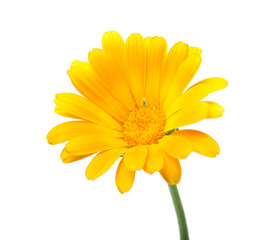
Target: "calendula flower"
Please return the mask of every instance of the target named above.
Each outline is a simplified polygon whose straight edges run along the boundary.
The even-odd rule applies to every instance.
[[[182,42],[178,42],[168,52],[166,40],[161,37],[148,37],[144,39],[140,34],[131,34],[125,42],[116,31],[105,32],[102,41],[103,49],[93,49],[88,56],[88,62],[74,61],[67,72],[74,86],[82,96],[71,93],[61,93],[56,95],[55,101],[56,105],[55,110],[57,114],[78,120],[61,123],[53,128],[48,134],[47,139],[50,144],[68,142],[60,155],[64,163],[73,162],[87,157],[93,154],[98,153],[91,161],[86,170],[86,177],[93,180],[102,175],[122,156],[116,174],[116,185],[121,193],[129,191],[133,184],[136,170],[143,170],[150,174],[158,171],[168,184],[173,185],[178,184],[181,178],[181,167],[179,159],[184,159],[193,151],[208,157],[215,157],[219,152],[219,147],[215,140],[203,132],[187,129],[178,129],[208,118],[217,118],[223,115],[224,110],[222,106],[214,102],[202,101],[208,94],[226,87],[228,82],[222,78],[214,77],[203,80],[186,89],[201,64],[201,49],[194,47],[190,47]]]

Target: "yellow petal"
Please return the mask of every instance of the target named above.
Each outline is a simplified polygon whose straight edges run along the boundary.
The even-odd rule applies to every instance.
[[[90,154],[84,155],[71,155],[71,154],[67,152],[66,148],[65,147],[61,153],[60,157],[64,163],[69,163],[80,160],[89,156],[90,156]]]
[[[208,115],[209,107],[208,103],[204,102],[197,102],[187,106],[181,110],[177,112],[167,119],[166,125],[165,127],[165,131],[168,131],[176,128],[195,123],[207,117]]]
[[[181,130],[174,132],[172,135],[180,136],[185,138],[186,140],[190,142],[190,143],[193,147],[193,151],[208,157],[216,157],[219,153],[220,152],[219,147],[216,141],[208,135],[205,133],[199,131],[193,130]]]
[[[145,145],[139,145],[129,149],[126,153],[124,157],[125,163],[128,169],[132,171],[139,170],[141,170],[143,167],[145,163],[147,155],[147,146]]]
[[[164,163],[163,167],[160,171],[161,176],[162,176],[167,183],[171,185],[175,185],[179,183],[181,178],[182,172],[181,166],[179,160],[169,155],[164,152],[163,155],[164,159]]]
[[[167,52],[167,44],[164,38],[160,37],[154,37],[156,38],[152,38],[149,44],[147,52],[147,70],[146,85],[145,96],[146,104],[149,106],[155,106],[157,107],[159,102],[161,75],[162,70],[164,65]]]
[[[153,37],[147,37],[145,38],[144,39],[144,43],[147,49],[149,47],[150,41],[151,41]]]
[[[119,164],[116,174],[116,185],[118,189],[122,194],[129,191],[133,185],[135,176],[135,171],[130,171],[126,166],[124,162],[124,161],[123,157],[121,161]]]
[[[81,118],[77,116],[62,110],[60,107],[56,106],[54,111],[56,111],[54,112],[62,116],[75,119],[79,119]]]
[[[109,31],[105,33],[104,34],[102,40],[102,45],[104,50],[121,65],[123,64],[124,57],[125,51],[125,45],[124,41],[119,33],[115,31]]]
[[[119,121],[123,121],[127,117],[127,113],[128,109],[112,95],[110,93],[101,83],[101,81],[95,72],[91,68],[89,62],[82,62],[77,60],[72,63],[70,68],[67,72],[74,86],[79,92],[93,103],[102,109],[107,113]]]
[[[211,90],[211,92],[213,92],[226,88],[228,85],[228,83],[226,79],[218,77],[211,77],[213,78],[208,78],[201,81],[200,81],[192,86],[187,90],[189,90],[201,84],[207,84],[207,82],[210,86]]]
[[[200,56],[202,52],[202,50],[197,47],[189,47],[189,55],[194,55],[192,54]]]
[[[159,145],[165,152],[173,157],[181,159],[185,159],[193,150],[193,149],[190,143],[184,138],[180,136],[172,135],[173,134],[166,136],[159,140]]]
[[[125,74],[125,72],[113,58],[104,51],[99,49],[94,49],[90,51],[88,56],[90,65],[94,69],[95,73],[99,76],[104,87],[124,105],[127,109],[131,110],[135,108],[135,104],[132,97]]]
[[[72,63],[69,70],[67,72],[74,86],[82,95],[91,100],[94,98],[93,95],[95,96],[97,94],[91,86],[97,84],[98,80],[96,75],[95,75],[88,62],[85,62],[76,60],[72,62]]]
[[[168,117],[175,113],[176,112],[191,104],[199,101],[206,97],[211,91],[211,87],[209,83],[201,83],[203,84],[196,85],[192,88],[191,88],[186,91],[176,99],[174,103],[167,109],[166,110],[166,116]]]
[[[102,152],[101,152],[95,156],[89,164],[87,168],[85,173],[88,180],[89,179],[94,180],[106,172],[117,160],[127,149],[123,148],[117,148],[115,149],[110,150]]]
[[[222,116],[224,112],[224,108],[219,104],[214,102],[206,101],[204,102],[208,104],[208,114],[207,118],[218,118]]]
[[[167,56],[162,75],[161,85],[160,102],[163,105],[168,94],[168,91],[173,79],[175,78],[178,69],[183,62],[184,62],[188,55],[188,51],[189,49],[188,45],[182,42],[178,42],[171,48]]]
[[[119,139],[101,135],[89,135],[85,136],[82,136],[74,139],[67,143],[65,149],[66,147],[67,151],[73,155],[93,154],[97,152],[117,148],[127,147],[127,145],[126,141]]]
[[[185,89],[192,79],[198,70],[200,66],[201,62],[201,57],[198,55],[191,54],[183,63],[179,68],[175,77],[172,82],[169,89],[168,94],[165,105],[165,109],[167,109]]]
[[[75,94],[71,93],[59,93],[61,94],[56,94],[56,100],[55,98],[56,107],[55,112],[61,115],[62,115],[62,112],[67,112],[65,113],[71,114],[75,116],[79,119],[83,119],[86,120],[111,128],[120,130],[121,128],[120,124],[114,119],[98,107],[86,99]]]
[[[158,144],[151,144],[153,145],[148,145],[148,152],[146,161],[144,167],[144,171],[150,174],[152,174],[156,171],[160,171],[163,166],[164,161],[163,158],[161,151],[161,150]]]
[[[119,131],[115,130],[105,127],[92,123],[84,121],[71,121],[69,122],[65,122],[58,125],[51,129],[47,136],[48,143],[53,145],[72,140],[74,138],[86,135],[104,135],[114,137],[121,137],[122,133]]]
[[[208,78],[199,82],[195,84],[186,91],[176,99],[174,103],[167,109],[166,108],[166,113],[167,117],[171,115],[175,112],[194,102],[200,101],[211,93],[222,89],[228,86],[228,82],[223,78],[215,77],[211,78]]]
[[[146,65],[146,47],[143,39],[141,35],[139,34],[131,34],[128,38],[126,42],[126,53],[128,77],[132,92],[138,106],[142,106],[143,102],[145,87]]]
[[[182,93],[190,82],[198,70],[200,66],[202,60],[200,56],[198,55],[190,55],[186,60],[180,67],[178,70],[176,77],[180,82],[179,91]]]

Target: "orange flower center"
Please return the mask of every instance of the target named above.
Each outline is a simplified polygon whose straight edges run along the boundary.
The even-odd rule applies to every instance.
[[[122,133],[124,138],[130,146],[143,145],[147,145],[156,143],[164,134],[164,129],[166,122],[166,116],[164,112],[160,109],[152,107],[143,106],[131,112],[126,120],[123,125]]]

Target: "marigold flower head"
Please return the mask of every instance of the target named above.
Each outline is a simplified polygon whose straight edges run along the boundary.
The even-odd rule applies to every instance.
[[[133,184],[136,170],[143,170],[150,174],[159,171],[162,177],[171,185],[178,184],[181,178],[181,166],[178,159],[184,159],[193,151],[208,157],[215,157],[219,152],[219,147],[215,140],[208,135],[199,131],[179,128],[192,124],[207,118],[216,118],[222,116],[224,110],[222,106],[214,102],[202,101],[208,94],[226,87],[228,82],[224,79],[216,77],[205,79],[195,84],[185,91],[188,85],[197,71],[201,63],[201,50],[181,42],[176,43],[168,52],[166,40],[161,37],[148,37],[144,39],[140,34],[131,34],[125,42],[117,32],[109,31],[104,34],[102,41],[103,49],[93,49],[88,56],[88,62],[74,61],[67,72],[74,86],[83,97],[72,93],[65,93],[57,94],[55,112],[63,116],[78,120],[61,123],[53,128],[47,135],[48,143],[53,144],[68,142],[60,155],[64,163],[73,162],[87,157],[98,152],[86,169],[86,177],[93,180],[105,173],[118,159],[122,157],[116,173],[116,185],[121,193],[129,191]]]

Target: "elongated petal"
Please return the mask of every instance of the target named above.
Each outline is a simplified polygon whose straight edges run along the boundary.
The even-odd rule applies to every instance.
[[[144,167],[144,171],[150,174],[152,174],[156,171],[160,171],[163,166],[164,162],[163,156],[162,155],[161,150],[158,144],[151,144],[153,145],[148,145],[148,152],[146,161]]]
[[[228,83],[226,79],[218,77],[211,77],[213,78],[208,78],[198,82],[189,88],[187,91],[197,86],[202,84],[206,84],[208,83],[211,89],[211,92],[213,92],[226,88],[228,85]]]
[[[143,38],[140,34],[131,34],[128,38],[126,42],[126,51],[127,67],[129,83],[134,97],[138,106],[142,106],[143,105],[143,101],[145,88],[146,66],[146,47]]]
[[[122,103],[124,104],[127,109],[131,110],[135,108],[135,104],[132,97],[130,89],[128,85],[128,82],[125,76],[125,72],[113,58],[104,51],[99,49],[93,49],[88,56],[90,65],[94,70],[98,76],[99,76],[104,87],[108,89],[111,93],[114,96]]]
[[[199,131],[193,130],[181,130],[174,132],[172,135],[180,136],[185,138],[193,147],[193,151],[208,157],[216,157],[216,155],[218,155],[220,151],[219,146],[215,140],[205,133]]]
[[[125,163],[128,169],[132,170],[130,171],[140,170],[142,169],[145,163],[147,155],[147,146],[145,145],[140,145],[131,148],[127,151],[124,157]]]
[[[171,185],[175,185],[179,183],[181,178],[182,172],[181,166],[179,160],[169,155],[164,152],[163,155],[164,159],[164,163],[163,167],[160,171],[161,176],[162,176],[167,183]]]
[[[187,106],[199,101],[206,97],[211,91],[211,87],[209,83],[203,83],[198,85],[197,85],[192,88],[189,89],[177,98],[173,104],[166,110],[166,116],[168,117]]]
[[[153,37],[147,37],[145,38],[144,39],[144,43],[147,49],[149,48],[149,45]]]
[[[116,174],[116,185],[118,189],[122,194],[129,191],[133,185],[135,176],[135,171],[133,171],[129,170],[126,166],[123,157],[121,161],[119,164]]]
[[[160,146],[165,152],[173,157],[181,159],[185,159],[193,150],[192,145],[184,138],[180,136],[174,135],[170,134],[172,135],[165,136],[161,139],[159,140],[159,144]]]
[[[109,55],[113,58],[122,66],[124,58],[125,50],[125,45],[124,41],[119,33],[115,31],[109,31],[103,34],[102,43],[103,48],[107,53]]]
[[[82,119],[90,121],[94,123],[100,124],[100,125],[119,130],[121,129],[120,124],[110,116],[98,107],[86,99],[75,94],[71,93],[59,93],[61,94],[56,94],[56,98],[55,101],[56,105],[55,112],[61,115],[62,111],[73,115],[80,119]]]
[[[199,55],[191,54],[183,63],[179,68],[175,77],[172,82],[169,89],[167,98],[166,100],[165,109],[168,108],[185,89],[192,79],[198,70],[200,66],[201,62],[201,58]]]
[[[202,50],[200,48],[196,47],[191,47],[190,45],[189,50],[189,56],[194,55],[198,55],[199,57],[202,53]]]
[[[88,180],[89,179],[94,180],[106,172],[117,160],[127,149],[123,148],[115,148],[117,149],[112,149],[107,151],[101,152],[95,156],[89,164],[87,168],[85,173]]]
[[[195,103],[187,106],[181,110],[177,112],[167,119],[166,125],[165,127],[165,131],[169,131],[169,130],[184,126],[195,123],[207,117],[208,116],[209,106],[206,102],[197,102]]]
[[[88,99],[94,104],[102,109],[107,113],[119,121],[123,121],[127,117],[127,113],[128,109],[119,101],[103,86],[101,81],[97,75],[91,68],[89,63],[75,60],[71,65],[70,69],[68,70],[68,74],[75,88],[84,96]]]
[[[162,75],[161,85],[160,102],[163,105],[168,94],[168,91],[172,82],[175,77],[180,66],[185,60],[187,58],[189,49],[188,45],[182,42],[178,42],[171,48],[167,56]]]
[[[86,135],[88,136],[84,136],[76,138],[67,143],[65,148],[66,148],[68,152],[74,155],[94,154],[94,153],[111,149],[118,148],[127,147],[127,145],[126,141],[120,139],[107,137],[108,136],[98,135]]]
[[[74,138],[86,135],[104,135],[114,137],[120,137],[122,136],[121,132],[116,130],[105,127],[92,123],[84,121],[71,121],[69,122],[65,122],[58,125],[51,129],[47,136],[48,143],[53,145],[72,140]]]
[[[214,102],[206,101],[204,102],[208,104],[208,114],[207,118],[218,118],[222,116],[224,112],[224,108],[219,104]]]
[[[148,106],[158,106],[159,102],[161,75],[162,70],[165,62],[167,50],[167,44],[164,38],[160,37],[156,37],[152,38],[149,44],[147,52],[147,72],[146,85],[145,96],[146,102]]]
[[[178,70],[176,77],[177,81],[178,79],[180,83],[179,87],[179,91],[182,93],[190,82],[198,70],[200,66],[202,60],[200,56],[198,55],[190,55],[186,60],[180,67]]]
[[[56,105],[55,109],[54,111],[58,114],[65,117],[76,119],[80,119],[81,118],[77,116],[67,112],[68,111],[65,111],[61,108]]]
[[[166,111],[167,116],[169,116],[188,105],[194,102],[200,101],[211,93],[222,89],[226,87],[227,87],[228,83],[224,78],[214,77],[212,78],[208,78],[199,82],[195,84],[186,91],[175,100],[175,101]]]
[[[68,152],[66,149],[65,147],[61,153],[60,157],[64,163],[69,163],[77,161],[85,158],[89,156],[90,156],[90,154],[84,155],[73,155],[69,153]]]

